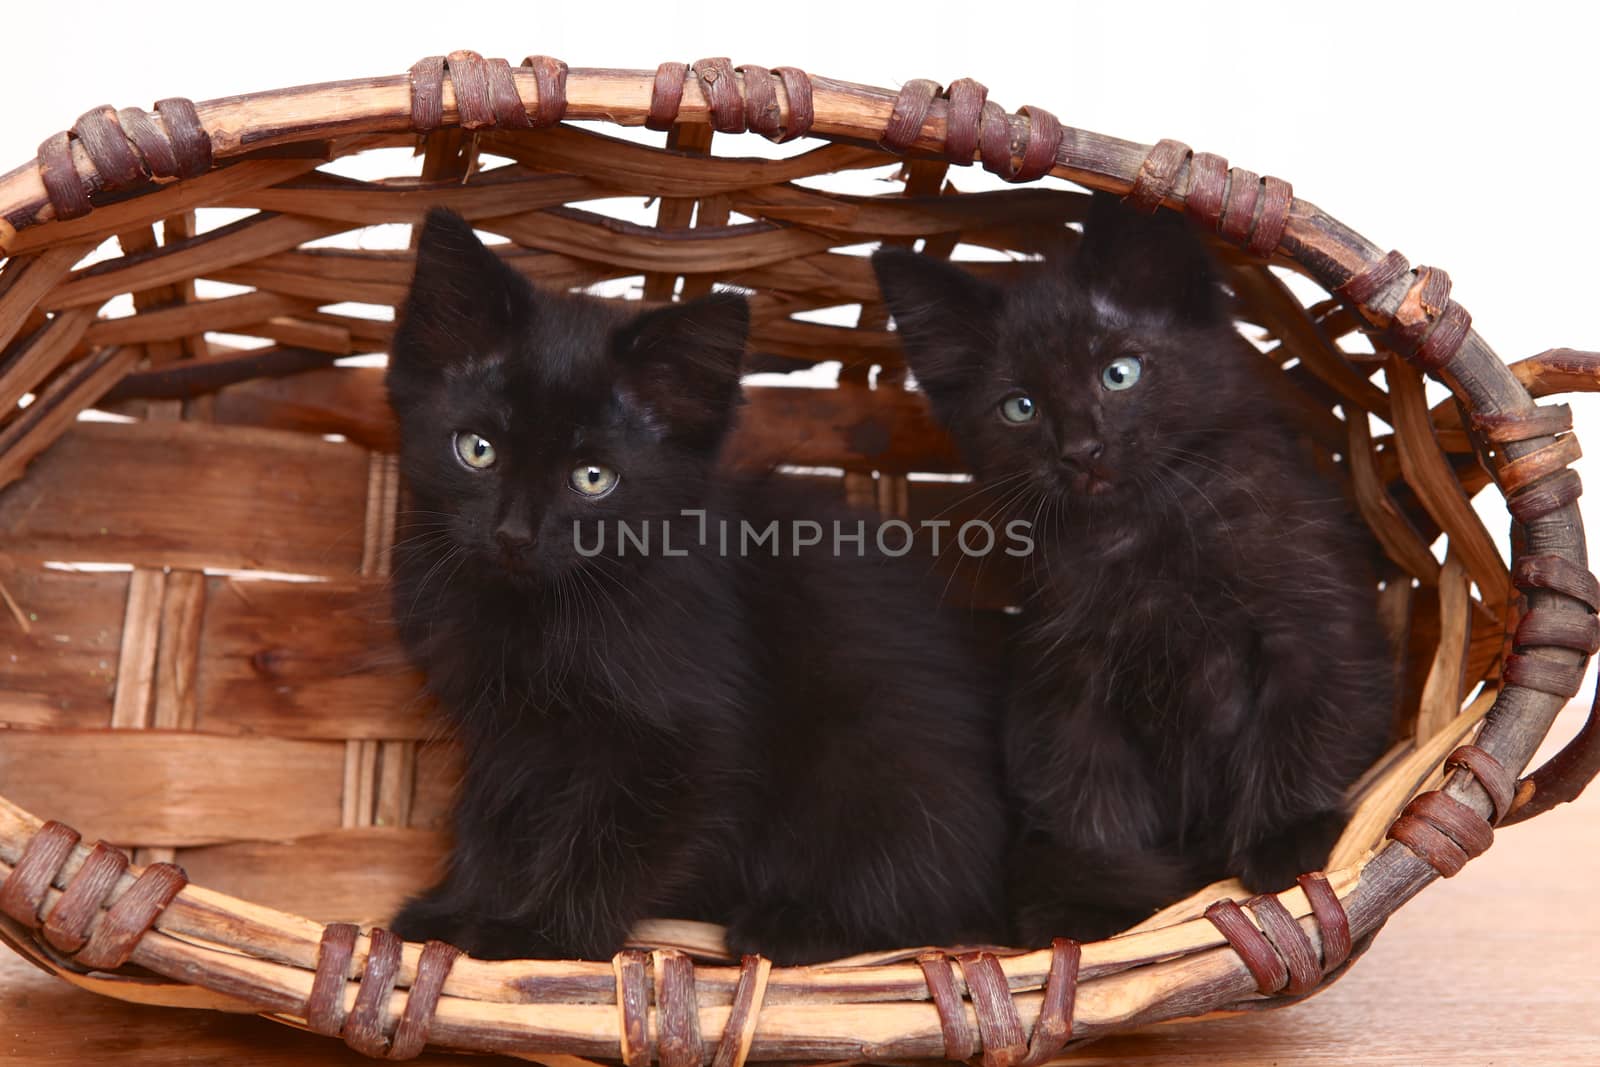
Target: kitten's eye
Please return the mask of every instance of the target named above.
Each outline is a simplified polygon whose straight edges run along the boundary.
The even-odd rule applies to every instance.
[[[1033,399],[1025,394],[1019,394],[1008,398],[1001,403],[1000,410],[1003,418],[1009,422],[1019,424],[1028,422],[1034,419],[1037,413],[1037,407]]]
[[[458,457],[470,468],[477,470],[485,469],[493,465],[496,459],[495,447],[485,438],[473,432],[462,432],[455,435],[454,444]]]
[[[1107,390],[1117,391],[1129,389],[1139,381],[1142,374],[1142,360],[1137,357],[1120,357],[1107,365],[1102,372],[1102,383]]]
[[[611,468],[595,464],[586,464],[574,468],[569,477],[570,484],[574,490],[587,497],[596,498],[602,497],[614,489],[619,479],[617,472]]]

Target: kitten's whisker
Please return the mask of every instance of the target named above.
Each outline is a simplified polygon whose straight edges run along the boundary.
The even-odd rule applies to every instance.
[[[1028,477],[1032,471],[1024,470],[1019,470],[998,479],[992,481],[980,483],[973,489],[933,514],[931,518],[940,518],[976,497],[997,492],[1001,488],[1016,480]]]
[[[981,510],[975,521],[989,522],[992,515],[996,515],[1008,508],[1011,503],[1031,490],[1031,484],[1025,481],[1011,488],[1002,499]],[[931,575],[936,567],[944,563],[947,555],[954,549],[959,547],[958,534],[952,531],[951,539],[929,565],[926,573]],[[949,568],[949,573],[940,594],[940,603],[948,602],[949,591],[960,566],[959,560]],[[1018,472],[1025,475],[1030,472]],[[965,550],[961,553],[965,558]]]

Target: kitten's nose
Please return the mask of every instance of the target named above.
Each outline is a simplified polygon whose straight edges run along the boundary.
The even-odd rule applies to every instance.
[[[504,558],[510,561],[519,560],[531,545],[533,539],[531,529],[525,519],[508,516],[500,522],[495,531],[495,540]]]
[[[1104,453],[1104,445],[1098,438],[1089,437],[1066,441],[1061,447],[1059,456],[1065,465],[1078,469],[1084,469]]]

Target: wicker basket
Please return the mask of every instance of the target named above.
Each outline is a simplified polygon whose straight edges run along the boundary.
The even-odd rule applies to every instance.
[[[127,1000],[267,1015],[393,1059],[438,1047],[681,1067],[711,1061],[972,1059],[1009,1067],[1070,1055],[1077,1043],[1145,1023],[1303,997],[1334,979],[1402,902],[1490,845],[1492,828],[1570,799],[1596,770],[1594,721],[1552,765],[1516,781],[1600,640],[1581,530],[1570,410],[1531,397],[1600,386],[1595,357],[1556,351],[1506,367],[1471,329],[1444,273],[1382,252],[1274,179],[1167,140],[1152,148],[1065,127],[1039,108],[1008,115],[974,82],[911,82],[895,92],[714,59],[655,71],[577,70],[539,56],[517,67],[464,52],[423,60],[404,75],[85,115],[0,184],[0,597],[0,938],[75,985]],[[648,300],[731,282],[755,290],[753,352],[765,371],[840,360],[837,389],[753,388],[731,461],[835,469],[839,493],[897,515],[925,515],[951,504],[956,457],[904,379],[866,259],[848,247],[874,241],[1035,253],[1082,213],[1087,197],[1065,183],[1125,194],[1141,210],[1185,210],[1213,234],[1243,321],[1256,329],[1326,466],[1350,488],[1385,560],[1380,599],[1402,681],[1394,749],[1353,791],[1354,819],[1325,873],[1284,894],[1234,903],[1238,885],[1213,886],[1118,939],[1024,954],[907,952],[810,969],[717,961],[716,930],[662,923],[612,961],[484,963],[371,928],[433,873],[453,772],[378,610],[399,494],[380,370],[342,358],[384,351],[392,324],[344,304],[394,306],[407,288],[409,253],[321,241],[446,204],[510,241],[509,261],[544,284],[581,285],[642,274]],[[356,153],[419,147],[421,176],[357,182],[326,167]],[[1503,561],[1468,500],[1494,481],[1515,517],[1513,567]],[[902,183],[870,198],[822,190],[819,175],[899,164]],[[740,159],[710,154],[713,135],[746,132],[813,145]],[[565,205],[618,197],[660,197],[653,229]],[[955,195],[949,167],[975,163],[1026,187]],[[567,118],[666,130],[665,150],[562,123]],[[247,209],[236,223],[196,233],[196,208]],[[859,303],[854,329],[795,315]],[[969,583],[975,608],[998,616],[1005,591]],[[1000,276],[1030,267],[992,257],[973,266]],[[196,278],[244,288],[196,300]],[[121,846],[86,848],[64,823]],[[1427,373],[1454,395],[1430,407]],[[128,293],[134,314],[101,310]]]

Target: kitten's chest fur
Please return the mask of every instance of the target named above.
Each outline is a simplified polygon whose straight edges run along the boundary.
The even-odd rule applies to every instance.
[[[396,568],[395,601],[401,636],[445,711],[460,726],[472,726],[490,752],[497,736],[538,734],[566,749],[578,735],[675,733],[737,703],[741,672],[711,669],[709,663],[740,663],[742,642],[731,612],[690,612],[697,600],[732,607],[735,592],[710,566],[661,567],[652,559],[603,580],[591,577],[557,589],[521,590],[498,581],[456,580],[437,589],[424,610],[411,607],[435,562],[423,557]]]
[[[1235,750],[1265,728],[1256,702],[1265,680],[1274,669],[1274,641],[1314,649],[1324,621],[1361,617],[1361,592],[1347,582],[1350,568],[1360,565],[1336,489],[1320,487],[1295,465],[1275,457],[1225,477],[1190,468],[1184,481],[1094,512],[1075,512],[1040,538],[1025,638],[1016,651],[1012,675],[1019,680],[1008,723],[1009,757],[1052,768],[1033,800],[1042,806],[1070,805],[1093,813],[1078,824],[1111,840],[1127,833],[1150,842],[1187,839],[1225,814],[1230,803],[1227,770]],[[1108,779],[1123,783],[1113,796],[1088,784]]]
[[[1280,571],[1279,556],[1300,554],[1282,545],[1273,525],[1298,506],[1295,500],[1270,500],[1231,479],[1211,481],[1192,476],[1179,491],[1160,489],[1143,499],[1128,499],[1116,507],[1069,514],[1062,523],[1044,532],[1032,571],[1036,583],[1025,647],[1040,680],[1054,687],[1073,686],[1135,735],[1157,740],[1177,729],[1224,736],[1237,726],[1237,710],[1212,701],[1211,675],[1235,663],[1241,637],[1278,614],[1270,585],[1262,576]]]

